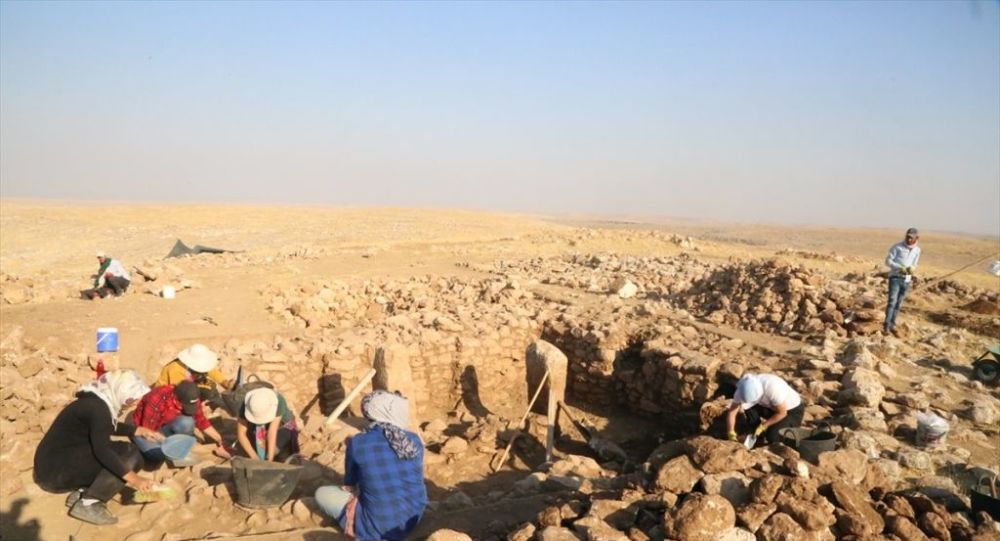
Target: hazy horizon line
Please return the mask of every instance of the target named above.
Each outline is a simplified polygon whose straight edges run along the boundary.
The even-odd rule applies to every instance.
[[[407,206],[359,204],[347,204],[339,205],[312,203],[274,202],[270,203],[247,201],[189,200],[162,201],[113,199],[83,199],[9,196],[0,196],[0,204],[56,204],[64,206],[175,206],[182,207],[211,206],[259,208],[304,208],[320,210],[361,210],[368,209],[391,210],[469,212],[531,217],[538,219],[555,219],[630,224],[645,226],[661,226],[676,222],[697,226],[711,226],[715,225],[846,230],[867,230],[885,232],[896,232],[898,228],[884,226],[861,224],[851,227],[822,223],[726,220],[705,217],[639,213],[528,210],[522,209],[503,209],[482,207],[428,206]],[[994,233],[926,228],[913,225],[922,231],[975,238],[1000,241],[1000,232]]]

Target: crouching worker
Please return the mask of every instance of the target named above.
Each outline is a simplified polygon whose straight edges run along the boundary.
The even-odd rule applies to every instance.
[[[111,441],[111,435],[145,437],[153,440],[162,439],[162,435],[148,429],[117,422],[121,411],[145,395],[149,389],[136,372],[129,370],[118,370],[106,373],[96,380],[83,386],[74,400],[59,413],[39,444],[34,457],[34,480],[45,491],[58,492],[71,491],[66,501],[70,516],[86,522],[101,525],[117,523],[117,518],[106,508],[106,503],[127,484],[137,490],[144,491],[153,488],[153,481],[135,474],[143,463],[140,452],[131,442]]]
[[[248,391],[244,398],[244,405],[237,421],[237,440],[248,457],[269,461],[282,460],[291,455],[299,452],[298,437],[298,430],[294,415],[283,395],[270,388],[262,387]]]
[[[781,378],[771,374],[747,374],[740,379],[727,415],[728,438],[733,441],[737,441],[736,423],[738,411],[744,411],[748,428],[757,438],[764,435],[768,443],[780,442],[779,431],[787,427],[800,427],[803,421],[804,407],[800,395]]]
[[[218,385],[228,388],[230,383],[218,368],[218,355],[206,346],[201,344],[195,344],[178,353],[177,358],[164,365],[155,386],[176,385],[184,381],[192,381],[197,384],[201,398],[212,407],[218,407],[222,406]]]
[[[195,427],[208,439],[214,441],[218,446],[215,454],[225,457],[229,456],[221,436],[204,415],[198,388],[193,381],[183,381],[176,385],[167,385],[154,388],[141,399],[132,416],[132,421],[136,427],[143,427],[157,432],[165,437],[177,434],[194,435]],[[155,462],[161,462],[166,458],[161,449],[162,439],[156,440],[136,435],[133,440],[145,459]],[[186,465],[185,461],[175,461],[174,466]]]
[[[326,515],[336,520],[347,534],[361,540],[399,540],[405,538],[419,522],[427,504],[423,473],[424,448],[417,435],[406,430],[409,420],[407,399],[397,394],[384,391],[376,391],[362,400],[362,412],[371,423],[366,431],[351,438],[347,444],[344,487],[322,486],[315,493],[316,501]]]
[[[93,284],[93,289],[82,292],[85,297],[91,300],[98,298],[104,298],[110,295],[117,297],[125,293],[130,284],[130,276],[128,272],[119,260],[108,257],[104,252],[97,252],[96,256],[100,265]]]

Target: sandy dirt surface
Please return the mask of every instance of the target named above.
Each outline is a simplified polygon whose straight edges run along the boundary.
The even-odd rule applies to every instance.
[[[262,292],[319,279],[401,280],[418,276],[483,276],[477,266],[508,260],[595,253],[672,257],[685,253],[712,264],[780,256],[833,277],[879,270],[887,248],[902,235],[892,231],[678,223],[645,223],[584,218],[560,218],[433,210],[291,208],[287,207],[119,205],[5,201],[0,204],[0,287],[14,295],[15,303],[0,301],[0,339],[18,331],[21,342],[81,364],[92,358],[97,327],[118,327],[121,347],[116,363],[154,379],[163,360],[191,343],[272,336],[290,331],[287,321],[275,316]],[[149,515],[113,502],[111,509],[129,519],[112,528],[95,528],[66,517],[62,496],[47,494],[30,483],[30,465],[1,460],[2,477],[24,479],[23,488],[5,497],[0,506],[3,516],[2,539],[85,540],[192,539],[239,530],[195,509],[183,516],[184,528],[174,536],[143,537]],[[189,285],[169,301],[155,295],[167,278],[145,284],[136,279],[131,291],[121,298],[89,302],[79,299],[76,292],[86,288],[98,265],[93,254],[101,249],[130,267],[157,268]],[[1000,248],[997,238],[980,238],[923,231],[921,276],[942,276]],[[806,343],[796,339],[700,322],[713,330],[777,352],[795,351]],[[491,490],[484,461],[460,475],[431,469],[439,489],[431,498],[445,499],[450,487],[488,482],[467,492]],[[296,533],[257,533],[245,539],[338,539],[336,529],[291,523]],[[237,254],[205,255],[165,263],[161,260],[176,241],[235,250]],[[956,308],[937,298],[920,302],[916,291],[908,314],[928,325]],[[978,265],[951,278],[957,282],[996,293],[1000,285]],[[552,288],[552,295],[566,294],[579,303],[603,303],[603,297]],[[970,351],[1000,337],[977,334],[967,346]],[[428,522],[443,526],[447,515],[430,513]],[[989,454],[989,444],[973,453]],[[926,366],[928,374],[942,371]]]

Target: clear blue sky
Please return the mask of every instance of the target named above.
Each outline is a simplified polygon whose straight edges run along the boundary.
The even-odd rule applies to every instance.
[[[940,2],[386,3],[4,2],[0,5],[0,193],[3,197],[292,203],[473,208],[523,211],[644,214],[752,221],[939,229],[1000,234],[1000,4],[993,0]]]

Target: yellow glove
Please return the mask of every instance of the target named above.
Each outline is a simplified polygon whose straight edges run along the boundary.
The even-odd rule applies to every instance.
[[[738,441],[738,434],[734,431],[732,431],[728,433],[728,440],[731,441]]]
[[[767,427],[762,423],[755,429],[754,433],[755,437],[759,437],[760,436],[766,431]]]

